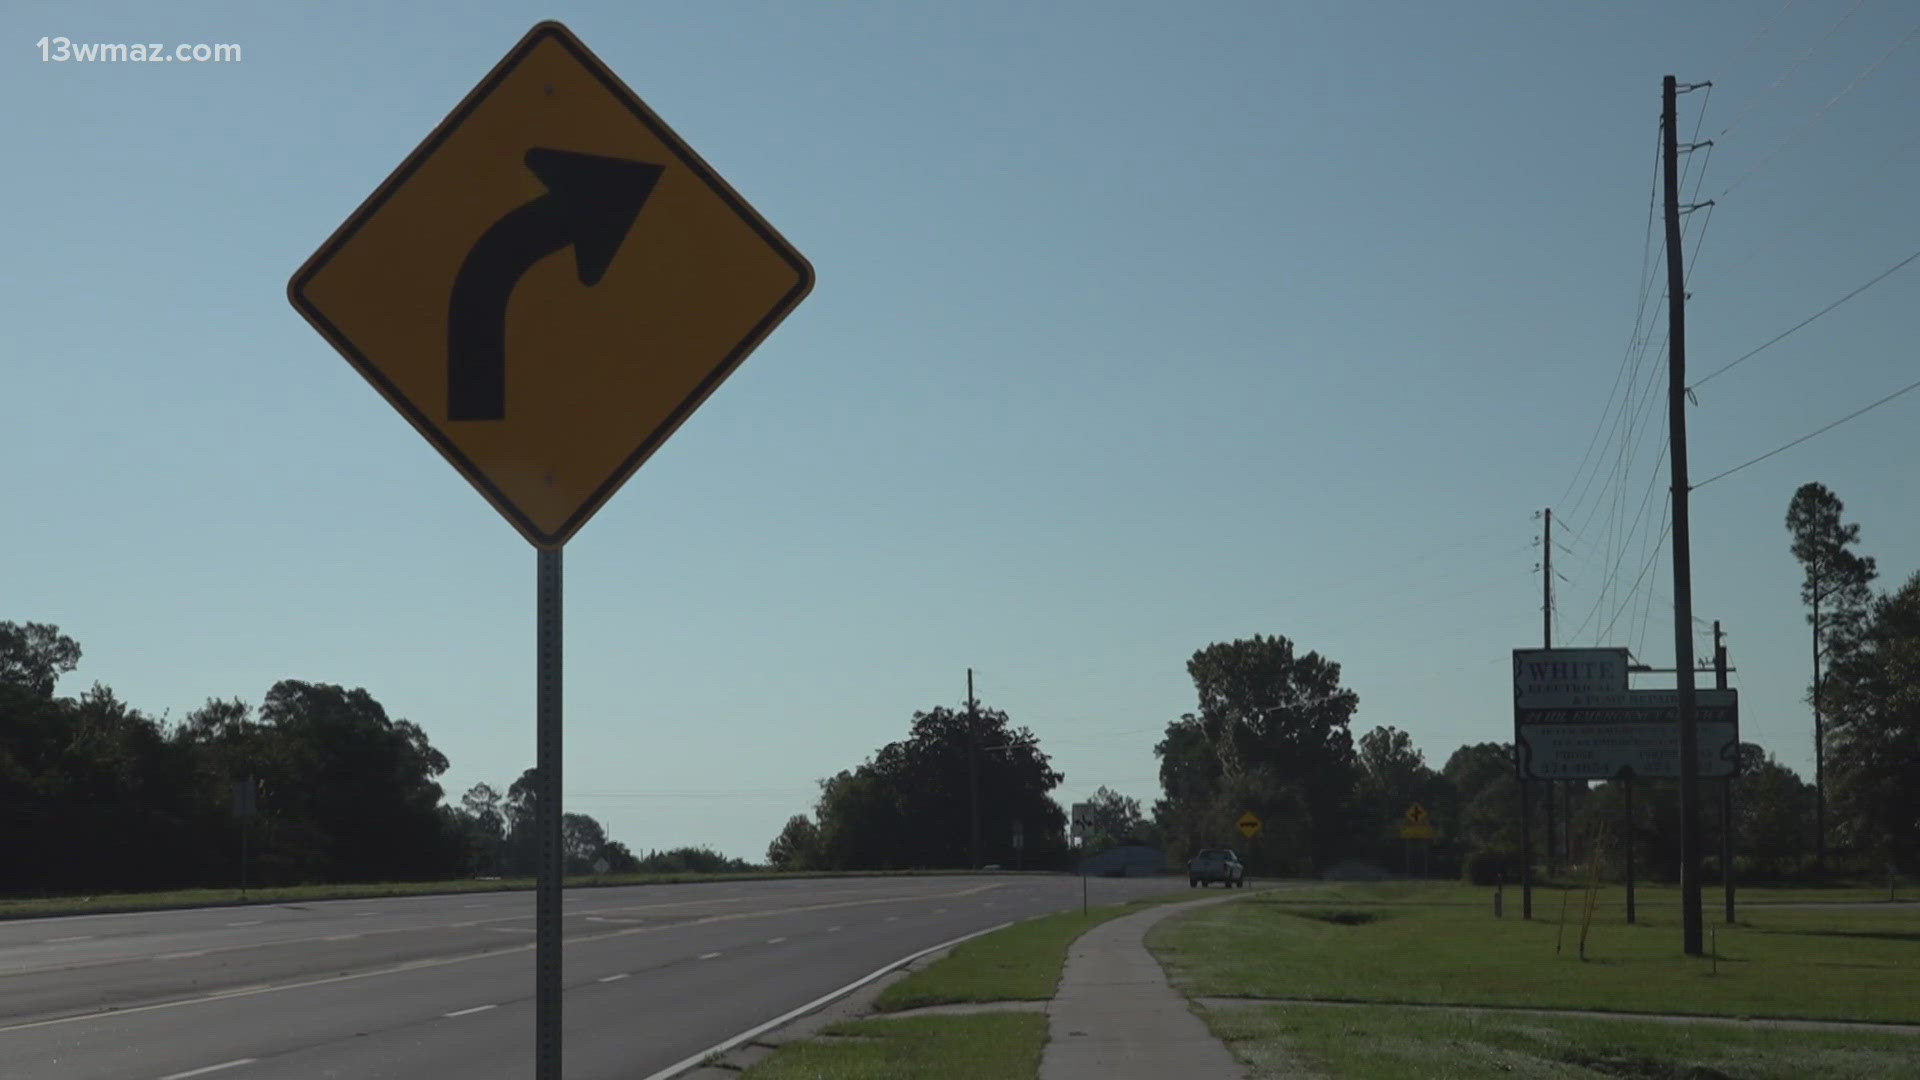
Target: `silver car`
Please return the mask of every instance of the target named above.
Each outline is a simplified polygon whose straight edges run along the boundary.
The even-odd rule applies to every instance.
[[[1206,849],[1197,853],[1189,862],[1190,888],[1217,881],[1228,887],[1245,887],[1245,869],[1238,857],[1231,849]]]

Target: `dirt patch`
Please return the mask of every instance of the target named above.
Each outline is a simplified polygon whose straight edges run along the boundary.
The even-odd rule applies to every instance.
[[[1318,909],[1314,910],[1287,911],[1288,915],[1344,926],[1359,926],[1381,921],[1387,917],[1385,913],[1373,911],[1332,909]]]
[[[1621,1055],[1593,1056],[1577,1053],[1563,1055],[1562,1060],[1607,1076],[1619,1077],[1625,1080],[1740,1080],[1738,1078],[1707,1066],[1687,1065],[1672,1061],[1648,1057]]]

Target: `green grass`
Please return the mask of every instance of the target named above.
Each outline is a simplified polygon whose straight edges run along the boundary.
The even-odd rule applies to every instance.
[[[989,1014],[973,1016],[918,1017],[855,1021],[834,1026],[825,1033],[830,1037],[786,1046],[741,1074],[748,1080],[899,1080],[910,1077],[922,1080],[1030,1080],[1037,1076],[1048,1031],[1047,1017],[1035,1014]]]
[[[200,889],[35,898],[0,898],[0,919],[289,902],[533,890],[533,878],[499,878],[414,882],[322,884],[247,889],[244,901],[238,888]],[[578,876],[567,879],[566,888],[579,888],[779,879],[908,876],[949,876],[969,873],[963,870],[930,870],[926,871],[673,873]]]
[[[1081,934],[1110,919],[1138,910],[1143,905],[1193,899],[1185,891],[1133,900],[1126,904],[1095,907],[1084,915],[1077,911],[1033,918],[959,945],[947,956],[885,989],[875,1001],[874,1010],[885,1013],[939,1004],[1052,999],[1063,972],[1068,948]]]
[[[1533,1078],[1629,1077],[1638,1080],[1708,1080],[1732,1076],[1745,1080],[1903,1080],[1920,1074],[1920,1037],[1880,1033],[1787,1031],[1651,1021],[1410,1010],[1385,1006],[1339,1007],[1266,1005],[1208,1011],[1209,1026],[1253,1069],[1256,1080],[1297,1076],[1301,1066],[1337,1080],[1471,1080],[1500,1075]]]
[[[1717,932],[1718,965],[1681,955],[1678,906],[1671,893],[1642,895],[1637,926],[1625,925],[1619,889],[1602,894],[1588,939],[1586,961],[1579,959],[1580,894],[1571,894],[1561,951],[1556,955],[1562,897],[1557,890],[1536,892],[1535,920],[1523,922],[1510,892],[1506,919],[1494,920],[1484,890],[1470,904],[1458,886],[1404,884],[1345,885],[1270,892],[1154,928],[1148,943],[1188,994],[1357,1001],[1516,1005],[1621,1011],[1920,1022],[1920,909],[1743,909],[1739,926],[1708,925]]]

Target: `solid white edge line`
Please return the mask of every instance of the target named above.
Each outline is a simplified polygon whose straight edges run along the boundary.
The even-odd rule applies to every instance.
[[[733,1036],[685,1059],[647,1076],[641,1080],[667,1080],[700,1064],[712,1055],[723,1054],[767,1032],[818,1009],[903,966],[930,954],[956,946],[967,941],[1011,926],[1012,922],[1004,922],[921,950],[895,960],[856,980],[777,1017]]]
[[[259,1059],[252,1058],[243,1058],[223,1063],[170,1074],[159,1079],[162,1080],[180,1080],[234,1067],[253,1063]]]
[[[443,1017],[448,1018],[455,1018],[494,1009],[498,1006],[492,1003],[484,1005],[451,1012],[443,1013]]]

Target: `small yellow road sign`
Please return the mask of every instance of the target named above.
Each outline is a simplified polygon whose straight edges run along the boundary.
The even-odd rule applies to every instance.
[[[1399,830],[1400,838],[1408,840],[1416,839],[1431,840],[1435,838],[1436,832],[1429,814],[1422,805],[1416,803],[1408,807]]]
[[[1251,811],[1247,811],[1237,820],[1237,827],[1245,838],[1250,839],[1258,837],[1262,830],[1262,820]]]
[[[292,278],[288,297],[309,322],[533,544],[561,546],[723,381],[811,289],[815,277],[808,262],[565,27],[550,21],[535,26]]]

